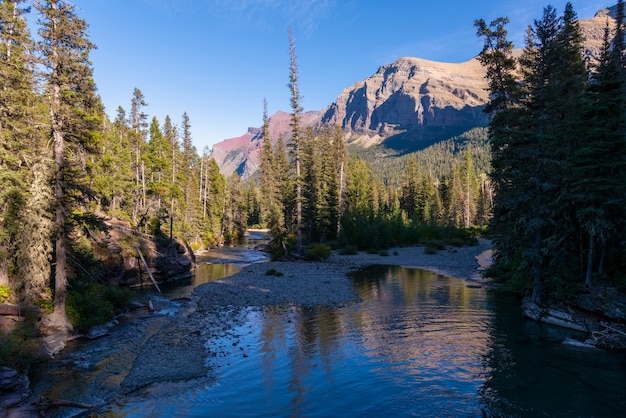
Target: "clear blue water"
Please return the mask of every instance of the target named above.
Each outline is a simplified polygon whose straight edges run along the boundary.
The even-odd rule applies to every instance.
[[[208,341],[209,348],[221,355],[208,358],[212,376],[201,384],[178,384],[161,391],[155,389],[149,397],[132,399],[103,411],[99,416],[152,417],[186,416],[239,417],[405,417],[418,416],[457,417],[488,416],[602,417],[623,416],[626,409],[626,358],[624,354],[577,348],[560,343],[567,337],[584,338],[581,334],[532,322],[521,317],[518,300],[479,288],[469,288],[465,282],[415,269],[378,266],[361,271],[352,279],[364,302],[339,308],[246,310],[244,324],[227,336]]]

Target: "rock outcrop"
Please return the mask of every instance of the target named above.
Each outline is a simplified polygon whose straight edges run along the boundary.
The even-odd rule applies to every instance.
[[[127,227],[123,222],[111,220],[107,222],[109,229],[106,234],[96,234],[91,236],[94,241],[94,251],[105,267],[110,281],[121,286],[135,287],[152,285],[150,274],[159,283],[188,278],[192,275],[195,263],[195,258],[193,252],[185,243],[175,239],[171,241],[166,236],[153,236],[139,233]],[[142,259],[142,255],[148,266],[148,270]]]
[[[394,63],[380,67],[375,74],[363,81],[358,82],[343,91],[332,105],[325,112],[321,122],[341,125],[350,141],[366,146],[379,143],[397,135],[402,135],[403,146],[397,143],[388,144],[393,148],[398,147],[406,149],[419,148],[461,133],[477,126],[486,126],[488,118],[482,111],[488,100],[487,86],[484,69],[476,59],[457,64],[443,63],[408,57],[399,59]]]

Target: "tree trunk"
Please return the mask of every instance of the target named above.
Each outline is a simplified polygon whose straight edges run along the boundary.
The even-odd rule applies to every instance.
[[[585,281],[586,285],[589,289],[592,285],[593,259],[594,257],[594,244],[595,240],[594,238],[594,234],[590,234],[589,250],[588,255],[586,274]]]
[[[296,213],[297,217],[296,221],[297,235],[297,250],[299,255],[303,255],[302,230],[302,194],[301,177],[300,170],[299,145],[296,145],[296,154],[295,158],[296,170]]]
[[[8,267],[8,259],[5,257],[0,260],[0,286],[9,286]]]
[[[55,163],[54,202],[56,207],[55,222],[56,235],[55,252],[55,284],[53,322],[59,329],[63,328],[72,329],[65,311],[66,303],[67,279],[66,228],[66,209],[65,192],[64,169],[66,164],[65,157],[65,147],[62,121],[60,112],[61,104],[61,87],[58,81],[58,77],[51,77],[55,81],[52,86],[53,96],[50,111],[52,125],[53,143],[53,152]],[[54,66],[52,71],[55,75],[59,70],[58,65],[59,59],[57,47],[53,46],[51,61]],[[57,8],[56,2],[49,3],[53,9]]]

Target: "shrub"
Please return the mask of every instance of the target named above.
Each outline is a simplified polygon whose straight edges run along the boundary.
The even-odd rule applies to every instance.
[[[435,254],[438,252],[438,248],[434,246],[426,246],[424,249],[424,253],[427,254]]]
[[[275,268],[270,268],[272,269],[268,269],[265,273],[266,276],[271,276],[273,275],[278,277],[283,276],[283,273],[274,269]]]
[[[0,286],[0,303],[7,302],[11,300],[12,300],[12,292],[9,286]]]
[[[74,287],[68,292],[67,303],[67,311],[68,317],[74,326],[81,331],[85,331],[94,326],[103,324],[109,321],[118,313],[123,311],[133,296],[132,290],[127,289],[123,289],[111,286],[107,286],[96,283],[88,283],[81,286]]]
[[[326,244],[322,243],[320,244],[316,244],[306,251],[305,255],[305,259],[312,261],[321,261],[325,260],[330,257],[332,250],[330,246]]]
[[[354,255],[358,254],[358,251],[356,247],[351,245],[348,245],[341,249],[339,253],[342,255]]]
[[[27,317],[25,321],[18,324],[15,329],[6,334],[0,333],[0,366],[10,367],[20,371],[28,369],[31,363],[44,357],[39,340],[37,338],[36,324],[37,318],[33,317]]]
[[[379,253],[380,256],[389,256],[389,252],[386,250],[381,250]]]
[[[444,250],[446,246],[446,245],[443,241],[439,240],[430,240],[425,243],[426,247],[431,247],[437,250]]]

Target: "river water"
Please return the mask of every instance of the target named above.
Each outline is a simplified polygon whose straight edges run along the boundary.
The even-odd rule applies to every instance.
[[[202,384],[178,384],[175,392],[143,399],[127,400],[101,411],[97,416],[140,417],[144,416],[287,417],[331,417],[492,416],[599,417],[622,416],[626,409],[626,357],[622,354],[561,344],[566,337],[582,339],[584,335],[524,319],[514,298],[471,286],[463,281],[417,269],[385,266],[374,266],[355,273],[352,279],[363,302],[338,308],[244,310],[245,321],[229,334],[212,343],[220,346],[221,355],[207,359],[213,377]],[[202,268],[197,270],[196,283],[206,282]],[[215,268],[234,269],[240,268],[234,264]]]

